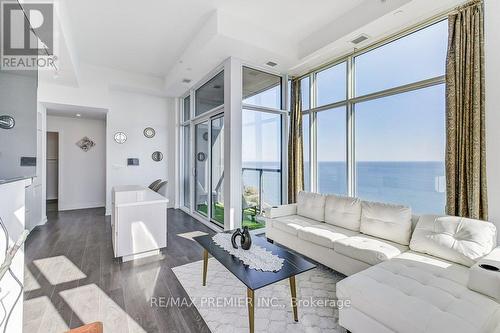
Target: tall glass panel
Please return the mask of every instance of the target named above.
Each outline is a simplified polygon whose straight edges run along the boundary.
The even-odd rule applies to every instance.
[[[448,31],[447,19],[428,27],[355,57],[355,80],[356,84],[355,95],[359,96],[439,76],[445,73]]]
[[[410,205],[415,213],[444,213],[445,203],[445,170],[444,163],[445,141],[445,85],[440,85],[360,103],[355,105],[356,125],[356,145],[357,195],[362,199]]]
[[[306,110],[310,109],[310,80],[308,76],[300,80],[301,101],[302,106],[302,110]]]
[[[222,71],[195,91],[195,112],[196,116],[200,115],[208,111],[220,106],[224,104],[224,72]]]
[[[209,148],[208,144],[209,134],[208,121],[195,125],[195,193],[195,210],[201,214],[208,217],[209,193],[209,163]]]
[[[211,194],[212,206],[211,215],[212,221],[224,226],[224,117],[219,117],[211,120],[211,178],[212,176],[211,185],[212,189]]]
[[[190,96],[188,96],[184,98],[183,103],[183,121],[186,121],[190,120]]]
[[[345,100],[347,97],[346,92],[347,78],[346,73],[347,69],[346,62],[344,62],[326,69],[316,74],[317,96],[317,106],[321,106]]]
[[[190,129],[189,125],[185,125],[187,126],[183,126],[183,156],[184,154],[183,163],[183,197],[184,207],[191,208],[190,189],[191,164],[191,150],[190,145],[191,141],[190,134]]]
[[[309,135],[310,131],[310,114],[304,114],[302,118],[303,122],[302,126],[303,130],[303,148],[304,170],[304,191],[311,191],[311,184],[310,180],[311,176],[310,170],[311,172],[310,145],[310,139]]]
[[[343,195],[347,194],[346,151],[347,147],[346,142],[346,108],[344,106],[317,113],[317,158],[318,162],[317,171],[317,187],[320,193],[326,193],[339,194]]]
[[[258,106],[276,109],[281,109],[281,77],[261,71],[245,67],[243,67],[243,103]]]
[[[265,226],[256,221],[255,216],[262,209],[281,204],[281,115],[277,114],[247,110],[243,110],[242,119],[242,162],[243,196],[242,200],[243,204],[243,226],[247,225],[252,229],[260,228]]]

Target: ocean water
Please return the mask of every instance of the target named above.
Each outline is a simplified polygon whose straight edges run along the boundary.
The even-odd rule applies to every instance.
[[[356,166],[357,178],[357,196],[366,200],[408,205],[415,214],[429,213],[444,214],[445,206],[445,170],[443,162],[358,162]],[[346,194],[347,190],[346,177],[346,165],[342,162],[323,162],[318,162],[318,188],[321,193]],[[280,173],[274,172],[263,172],[263,193],[264,205],[278,205],[281,201]],[[259,171],[247,170],[243,172],[243,181],[245,186],[252,186],[258,189],[259,179]],[[243,163],[245,168],[256,168],[279,169],[279,163],[267,162]],[[308,180],[309,172],[307,167],[305,171],[306,189],[310,188]]]

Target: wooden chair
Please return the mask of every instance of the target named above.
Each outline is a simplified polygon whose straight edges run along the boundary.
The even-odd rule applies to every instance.
[[[93,322],[95,323],[88,324],[71,330],[65,333],[103,333],[103,326],[102,322]]]

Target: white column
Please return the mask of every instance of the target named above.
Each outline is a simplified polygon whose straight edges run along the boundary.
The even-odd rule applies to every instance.
[[[224,229],[228,230],[241,227],[242,219],[242,115],[242,65],[240,60],[233,58],[228,58],[224,63],[224,133],[225,137],[224,144],[224,205],[225,209],[224,216]]]

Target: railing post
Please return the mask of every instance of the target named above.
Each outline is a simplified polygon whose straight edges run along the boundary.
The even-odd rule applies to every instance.
[[[263,197],[262,199],[263,191],[263,174],[264,170],[263,169],[259,169],[259,214],[262,214],[262,205]]]

